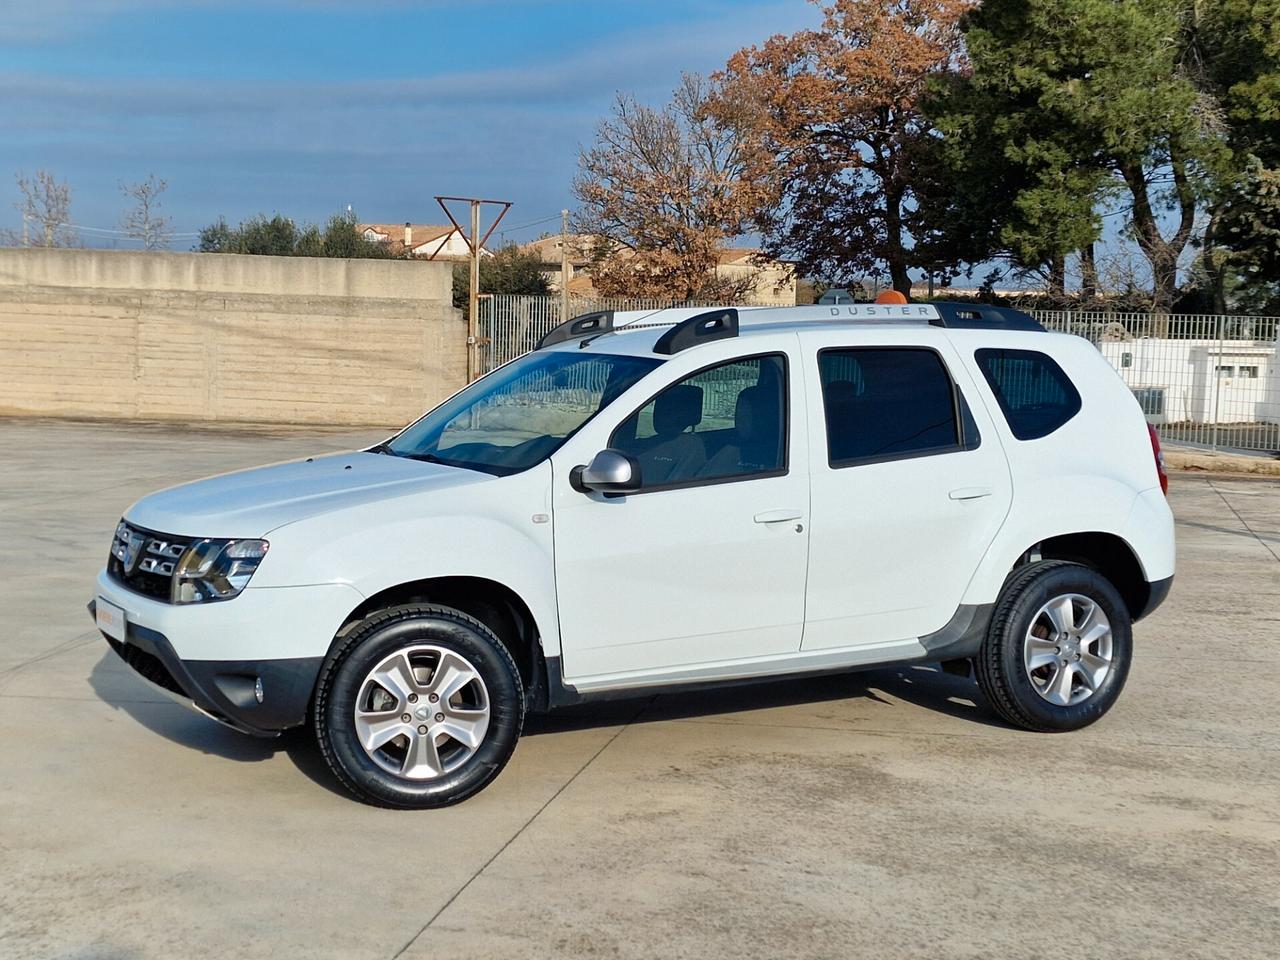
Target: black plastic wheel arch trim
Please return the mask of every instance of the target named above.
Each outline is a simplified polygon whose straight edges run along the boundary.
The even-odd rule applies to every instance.
[[[950,621],[939,630],[919,638],[920,644],[927,650],[927,661],[944,661],[970,658],[976,656],[987,633],[993,615],[995,604],[961,604]]]

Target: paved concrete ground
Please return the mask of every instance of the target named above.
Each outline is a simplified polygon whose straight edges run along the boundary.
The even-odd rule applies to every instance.
[[[1280,483],[1252,480],[1176,479],[1171,495],[1179,521],[1179,576],[1170,603],[1137,629],[1138,653],[1124,698],[1106,721],[1075,735],[1022,734],[997,723],[971,683],[923,669],[893,670],[611,705],[536,723],[495,785],[465,804],[440,812],[398,813],[363,807],[339,795],[304,736],[266,743],[242,737],[154,696],[108,653],[83,611],[117,517],[133,499],[157,487],[224,469],[364,442],[370,435],[316,431],[243,432],[0,420],[0,957],[108,958],[679,957],[1276,957],[1280,925]]]

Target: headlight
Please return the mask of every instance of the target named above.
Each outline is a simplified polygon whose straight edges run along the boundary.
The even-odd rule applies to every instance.
[[[245,587],[267,553],[269,546],[267,541],[254,539],[232,540],[206,539],[193,543],[183,554],[174,571],[172,586],[172,603],[185,604],[229,599],[238,595]]]

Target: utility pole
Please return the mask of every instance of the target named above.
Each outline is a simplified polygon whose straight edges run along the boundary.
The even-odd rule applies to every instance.
[[[480,245],[473,242],[470,245],[470,271],[468,325],[468,382],[476,379],[479,374],[479,365],[477,353],[477,339],[480,273]],[[470,235],[473,241],[479,234],[480,212],[480,200],[470,200]]]
[[[560,322],[562,323],[569,319],[569,212],[566,208],[562,213],[561,266],[561,303]]]
[[[480,368],[478,352],[479,340],[477,336],[479,295],[479,268],[480,258],[485,245],[511,206],[512,202],[463,197],[435,196],[435,198],[456,230],[462,235],[467,243],[470,256],[470,270],[467,348],[467,381],[471,382],[480,376]],[[466,203],[470,205],[470,233],[465,232],[449,208],[448,202]],[[481,207],[486,204],[503,207],[492,224],[481,239],[480,234]]]

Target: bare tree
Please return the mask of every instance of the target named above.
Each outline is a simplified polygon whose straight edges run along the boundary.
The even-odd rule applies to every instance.
[[[169,247],[173,236],[170,218],[159,215],[160,195],[167,189],[167,182],[150,173],[146,180],[132,184],[120,183],[122,195],[134,201],[134,206],[122,217],[121,226],[127,235],[141,242],[145,250],[165,249]]]
[[[753,287],[752,278],[728,278],[716,275],[720,254],[727,239],[741,234],[760,201],[754,183],[743,178],[745,126],[711,119],[706,107],[716,85],[700,76],[686,75],[669,104],[657,109],[640,104],[629,96],[619,96],[609,117],[599,124],[595,145],[582,153],[573,189],[582,206],[574,221],[576,229],[595,238],[598,249],[609,251],[595,270],[595,286],[604,295],[691,299],[734,299]]]
[[[66,247],[74,244],[75,236],[70,225],[70,209],[71,189],[65,181],[59,182],[51,172],[40,170],[31,179],[21,172],[16,175],[16,182],[23,199],[13,206],[22,216],[22,230],[23,244],[47,247]]]

